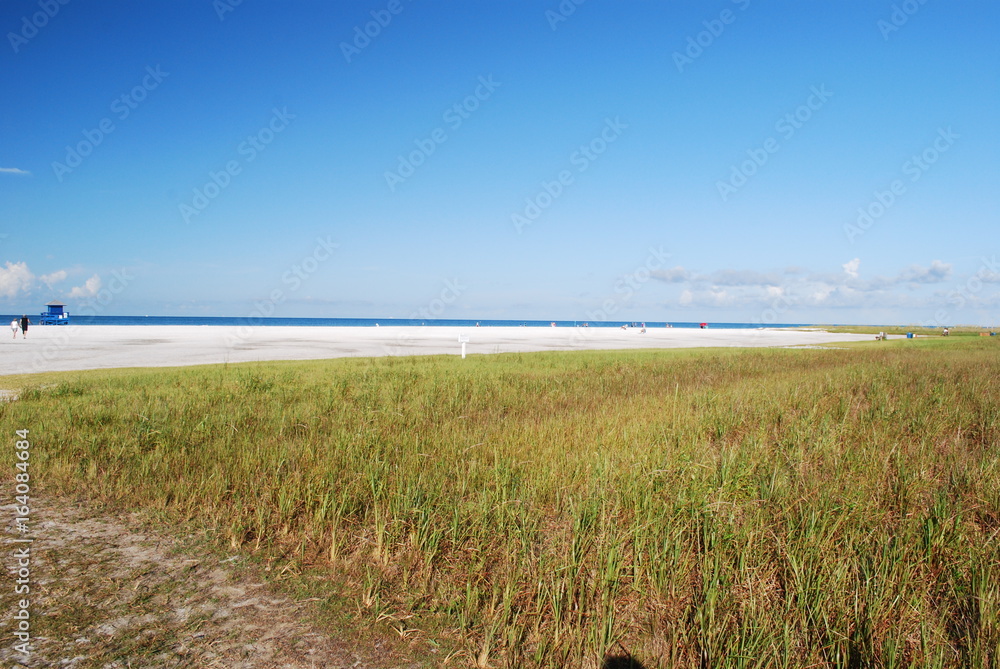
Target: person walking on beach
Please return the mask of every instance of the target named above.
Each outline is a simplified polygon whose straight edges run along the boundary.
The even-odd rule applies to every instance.
[[[26,338],[26,334],[29,326],[31,323],[26,314],[22,316],[20,323],[23,338]]]
[[[20,328],[19,321],[15,318],[16,319],[12,320],[10,326],[12,330],[13,337],[16,341],[16,335]]]

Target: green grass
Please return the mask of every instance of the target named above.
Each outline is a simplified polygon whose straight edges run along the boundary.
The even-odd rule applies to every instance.
[[[377,623],[406,636],[462,650],[452,664],[523,667],[597,666],[602,656],[623,647],[648,667],[913,667],[994,666],[1000,644],[1000,355],[996,337],[869,342],[845,350],[760,350],[558,353],[365,359],[61,375],[45,389],[22,377],[20,401],[0,405],[4,433],[30,428],[36,483],[52,494],[80,495],[113,508],[144,508],[177,522],[214,526],[218,542],[289,563],[313,592],[323,592],[323,574],[360,624]]]
[[[927,327],[919,325],[889,326],[882,326],[814,326],[795,329],[821,329],[828,332],[870,334],[874,335],[883,332],[892,335],[902,335],[908,333],[921,337],[943,337],[943,327]],[[977,326],[957,326],[949,328],[950,336],[978,336],[982,333],[998,332],[998,328],[989,328]]]

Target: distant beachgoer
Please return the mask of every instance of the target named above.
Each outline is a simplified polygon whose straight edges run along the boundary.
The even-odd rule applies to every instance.
[[[948,336],[949,334],[949,330],[948,328],[944,328],[943,331],[943,336]]]
[[[31,323],[26,314],[22,316],[20,323],[23,338],[26,338],[26,334],[28,330],[28,328]]]
[[[14,318],[11,322],[10,326],[12,330],[13,338],[16,339],[16,335],[19,331],[20,327],[18,320]]]

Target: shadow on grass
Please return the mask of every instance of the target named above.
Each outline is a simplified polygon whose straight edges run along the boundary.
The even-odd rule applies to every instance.
[[[607,656],[601,666],[601,669],[646,669],[645,665],[640,662],[629,655]]]

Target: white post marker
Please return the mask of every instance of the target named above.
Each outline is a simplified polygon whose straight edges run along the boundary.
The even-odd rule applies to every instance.
[[[469,336],[464,334],[459,334],[458,339],[459,343],[461,343],[461,358],[464,359],[466,358],[466,345],[469,341]]]

